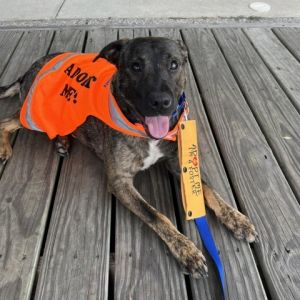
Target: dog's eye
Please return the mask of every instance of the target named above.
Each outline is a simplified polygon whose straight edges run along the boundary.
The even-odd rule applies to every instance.
[[[136,72],[140,72],[142,69],[142,68],[140,64],[141,63],[135,62],[131,64],[131,69]]]
[[[172,62],[171,60],[170,69],[173,70],[174,70],[178,69],[178,65],[177,61],[173,60]]]

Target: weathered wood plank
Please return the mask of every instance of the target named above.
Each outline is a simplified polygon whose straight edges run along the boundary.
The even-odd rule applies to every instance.
[[[54,208],[42,263],[41,274],[39,278],[35,299],[67,299],[71,298],[78,299],[106,299],[108,292],[108,276],[110,232],[111,197],[107,190],[107,184],[101,161],[85,148],[74,141],[69,159],[64,161]],[[69,30],[58,37],[58,44],[55,39],[50,51],[81,51],[83,46],[85,31],[74,31]],[[86,48],[87,52],[96,52],[109,42],[106,31],[101,29],[89,32]],[[68,44],[64,45],[63,40],[67,40]]]
[[[0,299],[28,299],[31,291],[46,219],[54,183],[58,162],[57,157],[52,154],[52,149],[43,137],[37,134],[30,134],[26,132],[21,132],[14,148],[14,155],[7,165],[0,182],[0,237],[0,269]],[[50,44],[52,33],[46,32],[25,33],[19,43],[9,63],[1,77],[1,81],[4,85],[16,79],[36,59],[38,54],[45,54]],[[8,101],[7,105],[1,105],[1,109],[8,111],[12,104]]]
[[[254,245],[255,250],[270,293],[273,299],[297,299],[300,291],[299,269],[300,253],[299,231],[300,221],[299,205],[274,157],[272,152],[258,126],[233,77],[211,32],[203,29],[183,30],[184,39],[189,48],[191,60],[209,117],[231,181],[240,205],[253,221],[260,235],[260,242]]]
[[[214,32],[221,48],[240,86],[247,101],[270,145],[283,171],[299,201],[300,201],[300,117],[297,111],[267,68],[259,56],[253,48],[241,29],[216,29]]]
[[[115,255],[115,299],[187,299],[186,289],[183,275],[179,267],[162,242],[148,227],[132,214],[117,201],[116,212],[116,232]],[[164,168],[156,167],[149,172],[145,172],[138,177],[136,184],[138,189],[145,198],[150,203],[170,218],[174,223],[176,223],[174,209],[172,202],[172,197],[168,175]],[[120,38],[133,38],[133,33],[131,30],[120,30],[119,34]],[[148,31],[139,30],[134,32],[134,37],[148,35]]]
[[[11,57],[11,56],[15,49],[22,35],[22,32],[17,32],[19,31],[14,32],[8,31],[0,31],[0,58],[1,56],[0,65],[0,74],[2,74],[7,64]],[[1,82],[0,80],[1,84],[2,86],[2,80]]]
[[[22,35],[22,32],[21,32],[0,31],[0,74],[2,74],[12,55]],[[14,112],[16,109],[16,99],[13,108],[11,103],[12,99],[1,99],[0,102],[0,120],[6,117],[11,113],[13,113],[13,112],[7,111],[7,107],[11,107]],[[0,178],[2,173],[4,167],[2,163],[0,163]],[[4,85],[4,84],[1,77],[0,78],[0,86]]]
[[[250,247],[244,242],[237,241],[215,218],[208,211],[208,220],[220,252],[224,265],[228,290],[227,299],[265,299],[266,297],[263,288]],[[198,138],[200,142],[201,162],[203,174],[212,187],[214,187],[218,193],[232,205],[236,207],[235,201],[215,143],[213,135],[203,107],[202,100],[199,94],[193,74],[189,65],[187,75],[187,82],[186,93],[190,108],[190,119],[197,119],[198,129]],[[207,280],[191,280],[191,283],[194,299],[221,299],[221,293],[219,280],[212,262],[209,266],[209,276]],[[197,244],[201,243],[194,222],[190,222],[184,221],[183,210],[181,209],[182,224],[184,233],[192,239]],[[178,30],[168,29],[164,30],[160,29],[151,30],[151,34],[155,36],[162,36],[174,39],[182,39]],[[178,193],[178,199],[182,208],[180,197]]]
[[[122,29],[119,29],[119,39],[128,39],[128,38],[130,39],[134,37],[133,34],[133,29],[124,28],[120,28]]]
[[[60,30],[59,30],[54,33],[55,34],[53,42],[49,50],[49,54],[54,53],[65,51],[63,52],[82,52],[82,48],[84,43],[85,34],[85,30],[64,29]]]
[[[15,38],[15,42],[11,42],[7,39],[8,45],[12,44],[17,43],[17,47],[15,49],[11,58],[3,72],[0,78],[0,82],[1,86],[4,85],[9,84],[17,80],[19,76],[23,75],[34,61],[40,57],[40,56],[45,55],[49,47],[53,33],[48,31],[36,31],[34,32],[27,32],[23,33],[21,41],[19,36],[12,32],[12,39]],[[12,115],[18,110],[19,106],[19,98],[20,97],[16,96],[5,100],[1,100],[0,105],[0,117],[1,119]],[[3,164],[0,164],[0,175],[3,168]],[[11,51],[13,51],[12,46],[10,46]],[[4,59],[6,59],[6,54],[4,54]],[[2,51],[1,54],[1,59],[2,57]]]
[[[34,61],[47,54],[53,34],[53,32],[47,31],[35,31],[31,32],[29,31],[24,33],[14,53],[11,61],[5,69],[0,79],[1,85],[12,83],[25,73]],[[15,113],[19,106],[19,97],[15,95],[14,99],[9,99],[1,101],[0,118],[3,118],[12,114]],[[68,35],[68,30],[62,30],[57,32],[56,41],[56,48],[52,48],[50,52],[58,52],[61,45],[70,45],[72,41],[74,43],[78,35]],[[19,41],[19,36],[11,32],[12,36],[16,38],[15,44]],[[0,56],[2,58],[2,47],[1,49]],[[11,44],[8,38],[7,43]],[[72,49],[68,49],[70,52]]]
[[[117,202],[116,233],[115,256],[115,299],[187,299],[184,277],[179,267],[172,256],[159,238],[143,223]],[[168,179],[168,174],[164,168],[157,166],[150,171],[139,175],[136,181],[136,186],[139,191],[148,202],[171,219],[172,222],[176,224],[172,202],[170,183]]]
[[[109,250],[110,232],[111,197],[107,191],[107,184],[101,161],[86,148],[74,141],[72,147],[72,151],[69,158],[64,161],[60,178],[44,253],[35,299],[107,299],[108,289]]]
[[[3,208],[1,211],[5,213],[1,227],[1,236],[6,236],[7,240],[1,238],[1,253],[6,253],[3,257],[3,270],[6,270],[5,275],[1,280],[0,289],[0,298],[7,299],[29,299],[37,264],[51,198],[53,191],[58,164],[59,160],[49,140],[45,136],[23,130],[19,134],[14,149],[14,154],[12,160],[8,164],[5,170],[3,177],[0,182],[1,198],[0,202]],[[47,53],[51,41],[52,33],[46,31],[40,32],[28,33],[23,37],[16,50],[9,64],[9,68],[6,68],[5,78],[13,76],[14,70],[17,76],[19,69],[18,63],[22,64],[22,70],[24,73],[26,65],[21,62],[25,59],[22,55],[24,50],[27,58],[28,67],[35,60]],[[32,51],[30,51],[30,44],[34,45]],[[23,44],[24,49],[18,47]],[[11,184],[6,184],[8,180]],[[9,216],[14,215],[13,219]]]
[[[267,65],[279,82],[284,90],[290,98],[293,103],[300,114],[300,64],[297,60],[284,46],[272,32],[270,29],[256,28],[245,29],[245,32]]]
[[[46,137],[41,134],[26,132],[19,133],[14,149],[14,155],[7,165],[0,182],[0,291],[0,299],[29,299],[31,291],[38,259],[49,206],[53,190],[58,163],[58,159]]]
[[[23,33],[21,32],[0,31],[0,77],[9,61]],[[11,112],[7,111],[7,107],[10,105],[11,99],[1,99],[0,104],[0,119],[7,117],[10,113]],[[0,82],[0,86],[4,86],[5,85],[1,76]],[[1,165],[0,168],[1,170]]]
[[[93,52],[97,53],[101,51],[105,46],[114,41],[117,40],[118,30],[116,29],[106,29],[102,30],[97,29],[89,31],[87,42],[87,45],[85,51],[88,52]]]
[[[143,37],[149,36],[149,30],[144,28],[139,28],[141,29],[134,29],[133,34],[133,36],[134,38]]]
[[[51,31],[26,31],[23,35],[14,52],[13,57],[10,61],[8,65],[5,69],[1,77],[1,84],[8,84],[15,81],[17,78],[25,73],[34,61],[46,54],[50,45],[53,32]]]
[[[300,28],[274,28],[273,31],[280,40],[289,51],[300,61]]]

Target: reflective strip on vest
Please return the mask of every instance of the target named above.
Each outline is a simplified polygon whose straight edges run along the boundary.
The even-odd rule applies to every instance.
[[[78,55],[74,53],[70,53],[57,62],[53,67],[43,73],[38,75],[34,81],[34,82],[29,92],[27,97],[28,99],[26,113],[25,117],[27,122],[31,129],[42,132],[44,132],[36,125],[31,116],[31,111],[32,95],[36,87],[41,79],[48,74],[55,71],[60,68],[61,65],[68,59],[73,56]]]
[[[115,124],[122,128],[123,129],[137,134],[143,137],[148,137],[144,132],[137,129],[131,127],[126,124],[123,119],[120,115],[115,106],[111,97],[111,95],[109,95],[109,109],[111,117]]]

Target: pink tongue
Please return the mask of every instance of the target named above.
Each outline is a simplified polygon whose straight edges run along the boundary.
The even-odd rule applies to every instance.
[[[150,133],[153,138],[160,139],[166,136],[169,130],[169,117],[167,116],[157,116],[153,117],[145,117],[145,122],[148,127],[148,129]]]

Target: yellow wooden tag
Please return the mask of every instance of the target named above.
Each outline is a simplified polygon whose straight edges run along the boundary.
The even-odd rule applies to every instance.
[[[186,220],[194,219],[205,215],[205,208],[203,192],[202,187],[200,170],[199,163],[199,153],[197,139],[197,135],[196,120],[187,120],[180,123],[178,135],[178,145],[179,159],[181,170],[181,191],[183,204],[186,215]]]

